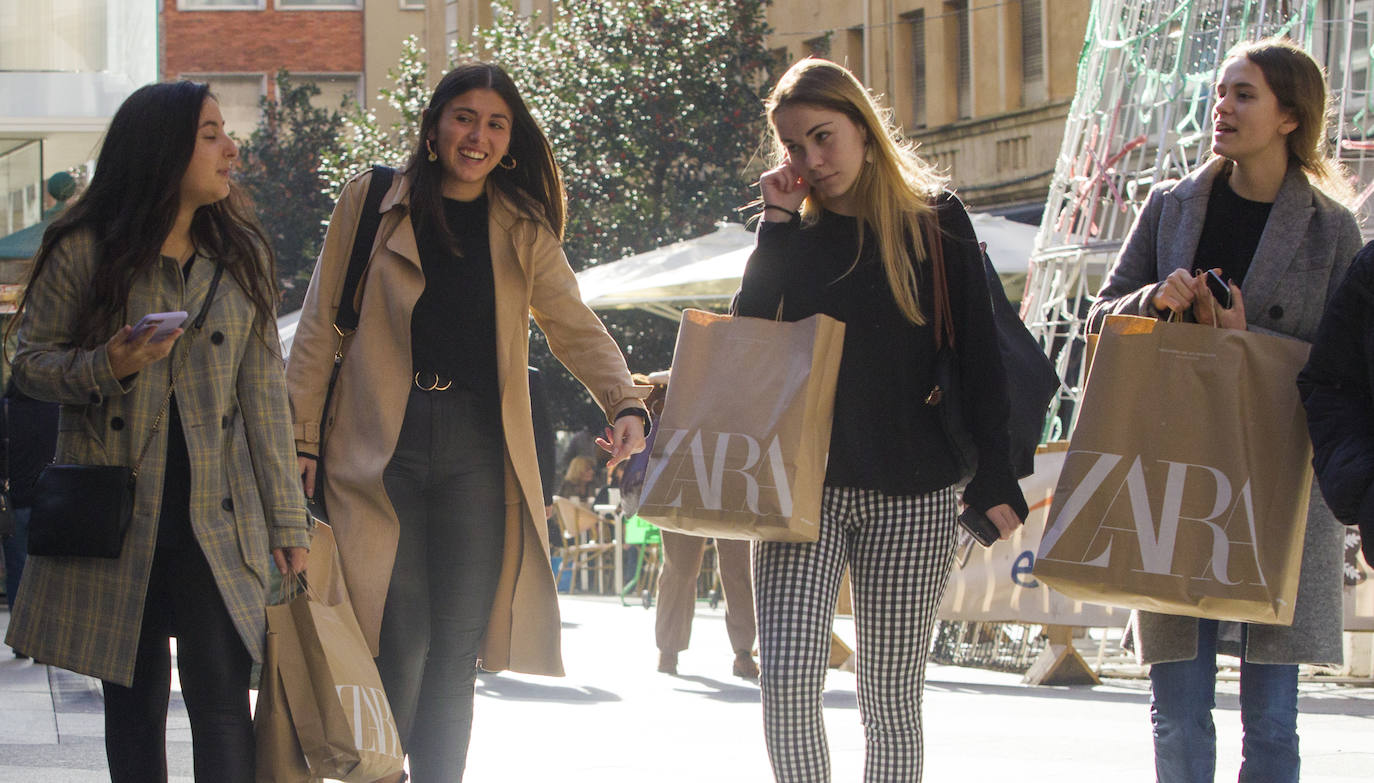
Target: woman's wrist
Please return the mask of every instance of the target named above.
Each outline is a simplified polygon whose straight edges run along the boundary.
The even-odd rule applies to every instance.
[[[795,219],[800,220],[800,212],[777,204],[768,203],[764,203],[763,208],[763,215],[762,219],[767,222],[789,222]]]

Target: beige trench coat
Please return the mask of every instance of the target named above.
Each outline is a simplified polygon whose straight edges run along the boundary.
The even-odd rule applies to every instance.
[[[177,382],[176,395],[191,468],[191,524],[237,631],[255,660],[261,660],[271,548],[309,545],[308,521],[292,452],[289,411],[276,330],[262,337],[253,331],[254,306],[226,270],[201,332],[180,337],[169,358],[147,366],[125,386],[112,375],[104,345],[90,351],[73,347],[71,328],[98,259],[95,237],[79,231],[64,239],[31,289],[14,359],[15,380],[30,397],[62,403],[56,457],[59,463],[134,466],[165,397],[172,366],[189,350],[191,357]],[[167,428],[163,425],[151,440],[137,480],[133,516],[119,559],[32,557],[27,562],[6,642],[38,660],[127,686],[132,683],[148,581],[154,555],[167,449]],[[185,282],[176,261],[164,258],[133,281],[127,304],[130,320],[149,313],[184,310],[196,316],[213,278],[213,263],[198,257]]]
[[[491,255],[495,290],[498,381],[505,437],[507,509],[504,560],[480,659],[484,668],[561,676],[560,618],[549,560],[527,377],[530,314],[549,338],[551,351],[583,382],[610,419],[626,407],[640,407],[650,388],[633,385],[622,354],[595,314],[582,303],[573,273],[555,236],[541,223],[515,210],[499,193],[489,187]],[[379,207],[383,215],[357,302],[360,325],[347,346],[325,435],[326,466],[325,498],[343,562],[345,580],[364,635],[375,654],[398,538],[398,520],[384,488],[383,475],[397,442],[412,381],[410,315],[425,285],[414,232],[408,213],[408,181],[399,173]],[[370,175],[369,171],[349,181],[339,199],[304,303],[287,370],[297,449],[308,454],[319,453],[321,413],[338,338],[332,325]]]

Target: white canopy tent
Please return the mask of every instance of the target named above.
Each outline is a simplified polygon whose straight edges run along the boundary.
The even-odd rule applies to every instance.
[[[754,235],[738,223],[720,223],[714,233],[679,242],[582,271],[577,276],[583,300],[594,309],[641,309],[678,322],[682,308],[693,306],[722,306],[728,303],[739,286],[741,277],[754,243]],[[1010,287],[1026,274],[1037,228],[985,213],[972,213],[970,217],[977,235],[987,246],[989,255],[1004,284]]]

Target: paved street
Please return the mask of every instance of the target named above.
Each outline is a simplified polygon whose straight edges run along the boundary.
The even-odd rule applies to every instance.
[[[500,674],[480,678],[468,782],[507,781],[714,783],[769,781],[756,685],[730,676],[731,656],[721,613],[700,605],[691,648],[681,656],[677,678],[654,672],[653,612],[601,598],[564,597],[564,653],[569,676],[559,679]],[[1146,681],[1116,680],[1098,687],[1027,688],[1016,675],[937,665],[930,669],[925,703],[927,754],[926,781],[1109,781],[1120,783],[1152,781]],[[0,782],[105,781],[99,685],[86,678],[16,660],[5,650],[0,651]],[[1374,688],[1303,684],[1301,728],[1305,783],[1350,783],[1370,780],[1374,764]],[[861,780],[862,739],[852,673],[831,672],[825,702],[836,783]],[[1219,781],[1235,780],[1239,758],[1239,717],[1235,682],[1221,684],[1218,699]],[[191,781],[190,738],[184,707],[175,693],[168,742],[173,781]],[[841,636],[853,641],[852,627],[840,626]]]

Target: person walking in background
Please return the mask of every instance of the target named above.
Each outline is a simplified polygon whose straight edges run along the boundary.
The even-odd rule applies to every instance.
[[[922,769],[921,702],[929,639],[951,563],[962,470],[936,410],[934,298],[947,295],[957,342],[964,407],[978,451],[978,470],[963,490],[962,501],[986,513],[1005,538],[1012,534],[1028,511],[1010,462],[1007,422],[1009,406],[981,253],[964,206],[943,188],[944,182],[883,119],[884,112],[849,70],[826,60],[806,59],[790,67],[770,94],[766,105],[774,140],[774,167],[761,178],[763,210],[756,247],[747,264],[737,301],[738,315],[794,320],[822,312],[845,323],[844,356],[840,367],[817,543],[758,542],[753,551],[765,737],[776,780],[822,783],[831,779],[821,708],[833,617],[843,570],[850,567],[857,629],[859,709],[866,736],[865,782],[920,780]],[[930,248],[937,242],[948,274],[941,291],[932,278]]]
[[[655,639],[659,653],[658,672],[677,675],[678,655],[689,646],[697,598],[697,586],[708,538],[661,530],[663,565],[658,584],[658,598],[655,621]],[[741,540],[716,539],[716,558],[725,600],[725,625],[734,655],[732,674],[748,679],[758,679],[759,669],[752,652],[756,635],[752,581],[750,573],[750,542]]]
[[[1222,64],[1216,79],[1211,160],[1185,178],[1158,183],[1150,192],[1089,314],[1089,330],[1098,330],[1108,314],[1169,318],[1173,314],[1219,328],[1262,331],[1311,342],[1324,310],[1360,245],[1360,232],[1350,211],[1326,191],[1347,192],[1339,167],[1325,152],[1327,91],[1320,67],[1304,50],[1282,38],[1237,45]],[[1217,744],[1212,716],[1217,652],[1241,656],[1241,714],[1244,730],[1241,781],[1298,781],[1300,763],[1297,730],[1297,663],[1334,664],[1342,661],[1342,531],[1314,485],[1310,504],[1294,618],[1291,627],[1223,622],[1140,611],[1134,616],[1140,660],[1151,665],[1151,709],[1157,776],[1161,783],[1213,781]],[[1230,306],[1216,300],[1199,270],[1213,270],[1229,283]]]
[[[597,473],[596,463],[592,458],[583,456],[575,456],[570,460],[557,494],[558,496],[577,500],[582,503],[589,505],[597,493],[596,479]]]
[[[177,666],[192,730],[195,777],[202,781],[254,781],[254,745],[248,690],[251,664],[262,656],[270,559],[284,572],[304,570],[310,531],[292,452],[290,418],[275,319],[275,281],[270,245],[230,182],[237,151],[207,85],[185,81],[143,86],[124,101],[111,120],[89,188],[45,232],[21,307],[13,379],[32,398],[61,404],[57,459],[62,464],[121,465],[138,469],[132,520],[117,558],[30,556],[6,638],[12,647],[47,663],[100,678],[104,688],[106,752],[113,782],[167,780],[165,728],[170,686],[170,635],[177,638]],[[137,334],[126,322],[142,315],[179,310],[195,314],[186,326],[155,342],[152,329]]]
[[[415,782],[455,783],[463,777],[471,727],[476,667],[561,676],[559,613],[548,551],[527,370],[530,314],[547,336],[551,350],[594,394],[610,424],[601,442],[615,464],[642,449],[648,418],[619,348],[578,294],[575,278],[560,247],[566,199],[552,150],[507,73],[495,65],[469,61],[442,77],[422,115],[416,147],[381,201],[382,218],[360,293],[355,298],[359,319],[338,378],[327,433],[318,430],[338,340],[332,324],[371,172],[353,178],[338,200],[308,292],[287,370],[304,491],[325,494],[355,612],[377,662]],[[323,440],[328,466],[323,486],[316,486],[314,469]]]
[[[58,423],[58,405],[33,399],[19,391],[12,378],[0,403],[4,406],[0,421],[3,434],[5,475],[9,489],[9,499],[15,525],[14,533],[0,542],[4,552],[6,604],[12,613],[26,558],[28,521],[33,506],[36,480],[43,467],[51,462],[55,453]],[[16,649],[13,654],[20,659],[29,657]]]
[[[1346,525],[1358,526],[1365,562],[1374,565],[1374,474],[1374,243],[1369,243],[1356,255],[1346,276],[1328,304],[1314,339],[1309,361],[1297,377],[1313,446],[1313,462],[1321,493],[1334,516]]]

